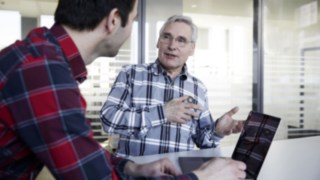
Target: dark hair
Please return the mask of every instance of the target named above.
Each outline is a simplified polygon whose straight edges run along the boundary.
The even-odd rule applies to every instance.
[[[104,18],[109,15],[112,9],[117,8],[119,12],[121,19],[121,23],[122,27],[126,26],[130,12],[132,11],[136,0],[59,0],[57,8],[55,12],[55,23],[65,25],[73,29],[80,30],[91,30],[95,28],[102,20]]]

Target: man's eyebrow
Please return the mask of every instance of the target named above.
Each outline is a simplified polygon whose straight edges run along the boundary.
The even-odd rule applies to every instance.
[[[187,40],[187,37],[183,36],[178,36],[177,38],[183,39]]]
[[[180,36],[175,37],[181,39],[188,40],[188,38],[184,36],[178,35]],[[162,35],[168,35],[173,37],[173,35],[169,32],[163,32]]]
[[[163,32],[163,35],[168,35],[172,36],[171,33],[167,32]]]

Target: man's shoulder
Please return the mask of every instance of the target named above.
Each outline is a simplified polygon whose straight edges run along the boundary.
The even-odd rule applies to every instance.
[[[36,59],[39,63],[40,58],[36,58],[39,56],[40,52],[36,47],[40,44],[39,41],[43,40],[40,38],[36,38],[33,36],[43,29],[39,28],[36,28],[36,29],[31,30],[27,37],[22,40],[16,40],[16,41],[0,50],[0,65],[1,63],[0,70],[0,80],[2,85],[0,85],[0,86],[4,86],[4,83],[10,75],[11,74],[15,72],[25,64],[35,62],[32,60]],[[41,49],[45,49],[47,48],[43,48]]]
[[[188,72],[187,74],[186,74],[189,80],[196,81],[200,84],[204,84],[201,79],[192,74]]]
[[[202,80],[195,76],[189,73],[186,74],[187,78],[187,81],[190,83],[195,84],[201,89],[206,90],[207,88],[205,84]]]

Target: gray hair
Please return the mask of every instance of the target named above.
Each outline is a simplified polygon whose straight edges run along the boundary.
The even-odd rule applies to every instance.
[[[195,43],[197,39],[198,27],[195,25],[190,17],[181,15],[174,15],[170,17],[169,17],[162,27],[161,27],[160,31],[160,35],[161,35],[166,27],[170,24],[174,22],[181,22],[185,23],[191,27],[192,31],[191,41]]]

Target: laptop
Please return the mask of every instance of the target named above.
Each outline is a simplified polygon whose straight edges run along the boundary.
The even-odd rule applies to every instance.
[[[237,143],[234,150],[232,155],[232,159],[243,161],[247,165],[246,174],[246,179],[251,179],[256,180],[267,154],[277,129],[279,125],[281,119],[278,117],[252,111],[251,111],[248,116],[245,122]],[[180,167],[183,173],[186,173],[194,170],[201,166],[203,163],[213,158],[211,157],[179,157],[178,159]]]

